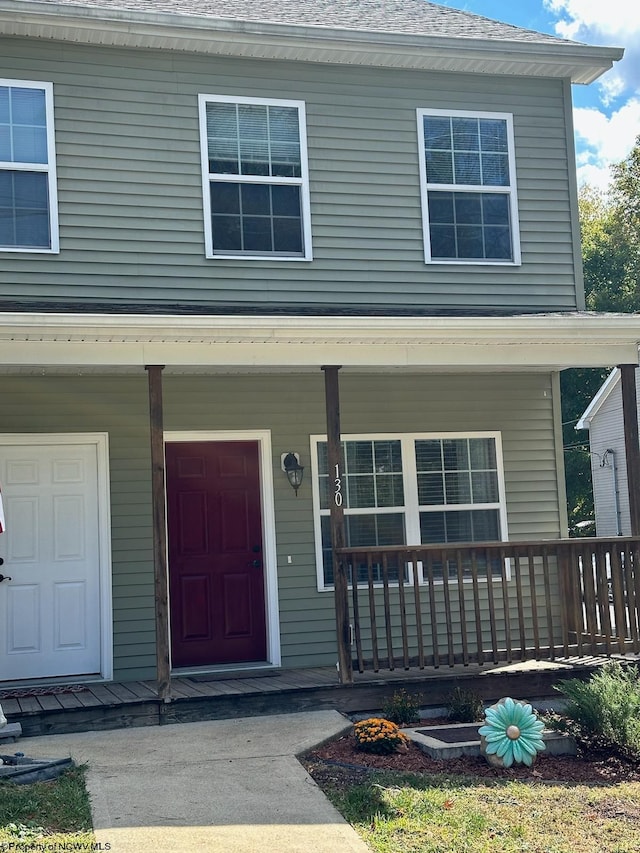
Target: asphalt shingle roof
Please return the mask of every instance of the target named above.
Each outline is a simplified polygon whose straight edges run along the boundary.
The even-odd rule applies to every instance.
[[[165,14],[258,24],[263,23],[402,35],[432,36],[545,44],[571,43],[547,34],[525,29],[423,0],[252,0],[248,2],[244,0],[40,0],[32,5],[54,5],[139,13]]]

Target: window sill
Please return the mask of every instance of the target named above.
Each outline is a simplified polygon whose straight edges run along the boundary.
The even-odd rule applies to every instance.
[[[213,255],[205,255],[208,260],[256,261],[285,262],[311,262],[314,256],[308,256],[264,255],[242,254],[215,254]]]
[[[512,267],[518,267],[522,266],[521,261],[505,261],[485,259],[439,259],[425,258],[425,265],[437,265],[475,266],[489,266]]]
[[[59,248],[40,248],[32,247],[34,248],[18,247],[4,247],[0,246],[0,254],[5,253],[38,254],[59,254],[60,252]]]

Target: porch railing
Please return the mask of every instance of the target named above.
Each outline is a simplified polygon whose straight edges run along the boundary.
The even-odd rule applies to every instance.
[[[477,663],[552,660],[559,657],[640,653],[640,538],[620,537],[613,539],[586,539],[364,548],[343,548],[336,551],[347,571],[353,662],[358,671]]]

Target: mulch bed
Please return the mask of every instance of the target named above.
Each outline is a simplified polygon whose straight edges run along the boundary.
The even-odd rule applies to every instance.
[[[320,784],[327,782],[342,786],[365,781],[372,770],[404,772],[434,775],[457,775],[489,780],[521,780],[533,782],[555,782],[575,784],[613,784],[621,782],[640,782],[640,766],[608,753],[584,752],[577,756],[546,756],[542,753],[532,767],[517,764],[508,769],[492,768],[482,756],[457,758],[444,761],[431,758],[420,750],[415,743],[409,742],[405,751],[384,755],[369,754],[358,750],[352,732],[313,750],[304,757],[303,762],[314,779]],[[435,725],[433,720],[424,720],[420,725]]]

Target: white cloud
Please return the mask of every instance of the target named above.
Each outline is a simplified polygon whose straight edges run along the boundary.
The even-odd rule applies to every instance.
[[[605,75],[599,84],[602,100],[605,105],[611,104],[624,95],[625,91],[625,84],[624,80],[616,70],[613,70]]]
[[[581,30],[594,30],[611,37],[626,36],[632,31],[640,32],[640,6],[632,0],[577,0],[544,0],[546,8],[557,14],[562,14],[567,17],[557,23],[556,29],[559,34],[567,38],[578,38]]]
[[[592,44],[600,44],[617,46],[626,48],[624,59],[616,64],[613,69],[604,76],[600,83],[603,99],[606,104],[628,92],[640,95],[640,4],[635,0],[565,0],[544,0],[545,8],[560,17],[555,26],[557,34],[563,37]]]
[[[595,108],[579,108],[574,110],[574,119],[576,138],[579,147],[578,162],[578,183],[587,183],[606,190],[611,178],[610,165],[621,161],[627,157],[640,130],[640,98],[633,98],[616,111],[612,112],[610,116]]]
[[[611,178],[610,165],[624,159],[629,153],[640,130],[640,2],[636,0],[543,0],[545,8],[558,17],[554,28],[559,36],[591,44],[624,47],[626,55],[598,81],[600,100],[605,110],[576,108],[574,115],[578,155],[578,180],[606,190]]]

